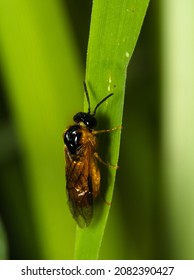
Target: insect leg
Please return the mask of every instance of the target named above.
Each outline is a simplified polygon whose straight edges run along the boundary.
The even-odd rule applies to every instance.
[[[100,192],[100,198],[105,205],[110,206],[112,205],[112,202],[109,202],[105,200],[101,194]]]
[[[100,156],[99,156],[97,152],[95,152],[94,155],[100,162],[106,166],[107,166],[114,169],[118,169],[119,167],[116,165],[111,165],[111,164],[106,162],[102,160]]]
[[[92,133],[95,135],[96,134],[102,133],[106,133],[121,129],[122,129],[122,126],[117,126],[111,129],[98,130],[94,130]]]

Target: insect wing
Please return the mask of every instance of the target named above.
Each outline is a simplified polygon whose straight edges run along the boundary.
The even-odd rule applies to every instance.
[[[70,198],[70,195],[68,202],[70,210],[72,214],[72,215],[76,221],[79,226],[79,227],[83,228],[87,227],[90,223],[93,215],[93,203],[92,194],[90,193],[88,193],[85,195],[87,200],[91,200],[91,202],[87,204],[87,207],[84,203],[84,205],[77,204],[77,202],[73,199]]]
[[[82,228],[86,227],[90,224],[93,214],[93,205],[92,186],[92,182],[89,173],[90,155],[89,151],[84,153],[85,157],[80,160],[73,160],[71,155],[67,148],[65,148],[66,166],[66,182],[67,180],[66,186],[68,198],[68,202],[70,210],[72,214],[78,225]]]

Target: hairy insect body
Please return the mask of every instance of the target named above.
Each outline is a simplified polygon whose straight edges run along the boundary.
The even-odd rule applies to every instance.
[[[68,201],[72,215],[74,216],[80,227],[85,227],[90,223],[93,213],[93,200],[98,196],[100,188],[100,173],[95,155],[96,145],[96,138],[92,131],[88,130],[88,127],[76,125],[73,130],[71,127],[65,131],[64,135],[64,139],[68,139],[67,140],[65,148],[66,164],[66,174]],[[71,136],[71,143],[68,142]],[[74,132],[72,135],[72,131]]]
[[[66,187],[69,207],[73,217],[81,228],[87,227],[90,223],[93,215],[93,202],[100,192],[100,184],[101,178],[97,160],[98,160],[108,166],[112,166],[105,163],[98,155],[96,151],[96,134],[115,130],[116,128],[109,130],[102,130],[98,131],[94,130],[97,124],[95,116],[96,111],[99,106],[113,94],[107,96],[97,104],[92,115],[90,112],[90,104],[89,97],[85,83],[84,82],[86,96],[88,103],[88,112],[78,112],[73,118],[75,123],[67,129],[65,131],[63,135],[65,146],[66,170]]]

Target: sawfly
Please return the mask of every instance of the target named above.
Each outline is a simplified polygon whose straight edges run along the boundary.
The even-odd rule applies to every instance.
[[[99,194],[101,177],[97,161],[98,161],[112,167],[117,168],[117,166],[113,166],[105,162],[101,159],[96,151],[97,142],[96,141],[96,134],[109,132],[120,128],[119,126],[112,129],[102,130],[95,130],[97,123],[95,115],[98,107],[114,94],[113,93],[109,94],[98,103],[91,114],[90,101],[86,84],[84,81],[84,86],[88,107],[88,112],[78,112],[73,118],[75,123],[66,129],[63,134],[66,165],[66,187],[69,207],[73,217],[81,228],[87,227],[90,223],[93,215],[93,203],[95,199]]]

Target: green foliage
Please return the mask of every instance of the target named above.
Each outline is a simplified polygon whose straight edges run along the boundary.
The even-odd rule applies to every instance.
[[[0,229],[0,258],[17,259],[115,259],[193,259],[194,246],[193,195],[193,94],[193,1],[188,1],[187,5],[182,1],[150,1],[148,12],[136,46],[136,42],[147,6],[148,1],[138,0],[114,1],[93,1],[93,7],[86,68],[85,57],[87,48],[90,13],[92,1],[54,0],[41,1],[37,0],[0,0],[0,72],[1,83],[0,102],[0,213],[4,227]],[[95,201],[93,219],[90,227],[84,230],[76,229],[76,224],[69,212],[65,190],[65,178],[62,134],[65,128],[73,123],[72,116],[79,111],[87,110],[82,82],[85,78],[85,69],[92,108],[111,91],[115,94],[97,109],[98,130],[123,125],[123,129],[106,134],[98,135],[98,145],[97,150],[102,159],[114,165],[119,164],[119,169],[115,170],[99,164],[102,174],[101,197]],[[127,84],[125,88],[126,72],[129,61]],[[103,201],[112,202],[111,206],[106,205]],[[135,44],[136,48],[131,59]]]
[[[75,41],[74,41],[66,7],[58,1],[49,0],[46,4],[41,1],[10,1],[0,1],[0,16],[1,64],[3,71],[4,84],[6,88],[6,99],[12,119],[12,123],[2,123],[1,130],[2,163],[8,160],[7,167],[2,172],[3,183],[5,187],[1,189],[1,205],[11,232],[15,232],[13,237],[10,232],[10,239],[14,242],[10,247],[15,249],[14,258],[67,259],[73,257],[74,229],[75,223],[69,212],[66,200],[65,187],[64,161],[62,135],[63,130],[72,123],[72,116],[78,111],[82,110],[83,90],[81,81],[84,75]],[[87,59],[86,78],[89,88],[92,109],[105,96],[112,91],[115,95],[105,102],[97,111],[98,129],[109,128],[122,124],[122,116],[127,67],[136,43],[147,7],[149,1],[132,1],[94,1]],[[94,209],[94,218],[90,227],[84,231],[77,230],[75,258],[98,258],[100,248],[110,207],[97,200]],[[99,136],[99,155],[106,161],[116,165],[118,161],[119,144],[121,130],[105,135]],[[116,170],[102,167],[102,198],[111,202]],[[21,242],[25,242],[21,250],[18,246]],[[15,161],[15,157],[19,152],[20,158]],[[86,246],[86,241],[90,239],[90,246]]]
[[[106,95],[113,92],[114,94],[107,102],[100,107],[97,116],[99,120],[99,124],[98,128],[103,129],[113,128],[122,124],[122,119],[123,109],[127,67],[137,41],[149,1],[129,1],[124,0],[122,1],[110,0],[105,2],[97,0],[93,2],[93,7],[92,14],[87,58],[86,79],[90,86],[91,99],[93,106]],[[110,207],[100,201],[94,209],[94,218],[91,225],[86,229],[77,229],[77,235],[75,253],[75,259],[98,259],[99,253]],[[119,130],[106,135],[102,135],[99,150],[104,160],[117,165],[118,159],[121,130]],[[101,188],[104,195],[104,199],[109,202],[112,200],[113,191],[116,173],[115,169],[110,168],[103,172]],[[84,108],[87,110],[87,106]]]
[[[5,235],[4,228],[2,224],[1,219],[0,220],[0,260],[6,259],[7,257],[7,241]]]
[[[82,99],[82,72],[77,49],[73,39],[65,8],[57,1],[31,1],[13,1],[0,1],[0,26],[1,60],[4,71],[3,75],[7,91],[6,99],[9,103],[9,107],[15,128],[15,135],[10,134],[9,139],[4,146],[10,145],[12,150],[16,147],[22,155],[23,178],[19,178],[18,163],[14,165],[10,163],[4,175],[8,174],[4,183],[6,187],[2,188],[3,197],[7,197],[7,204],[4,206],[7,212],[6,217],[9,221],[12,231],[21,238],[23,234],[29,237],[28,244],[34,244],[34,253],[36,258],[50,259],[71,258],[73,243],[73,222],[67,208],[65,187],[64,157],[62,136],[63,130],[72,122],[72,114],[79,110]],[[18,247],[17,253],[28,258],[33,258],[24,245],[21,251]],[[13,212],[11,218],[9,208]]]

